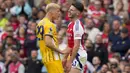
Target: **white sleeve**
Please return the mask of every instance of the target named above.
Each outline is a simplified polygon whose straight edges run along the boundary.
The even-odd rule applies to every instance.
[[[74,37],[74,41],[76,39],[82,39],[82,35],[84,34],[84,30],[79,20],[76,20],[73,28]]]
[[[19,66],[18,73],[25,73],[25,68],[23,64],[22,64]]]

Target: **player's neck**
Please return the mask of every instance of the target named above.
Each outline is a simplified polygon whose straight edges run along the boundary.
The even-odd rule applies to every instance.
[[[53,21],[53,19],[51,15],[47,14],[46,14],[45,18],[47,18],[51,21]]]
[[[74,20],[74,22],[79,18],[77,17],[73,18],[70,20],[73,22]]]

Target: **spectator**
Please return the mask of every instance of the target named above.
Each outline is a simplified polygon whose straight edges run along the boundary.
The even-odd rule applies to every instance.
[[[110,67],[110,68],[113,72],[114,73],[121,73],[121,70],[119,68],[119,61],[117,59],[113,58],[111,58],[109,63]]]
[[[9,49],[15,48],[20,49],[21,46],[20,45],[18,41],[11,36],[7,36],[5,39],[5,41],[3,43],[3,48],[4,50]]]
[[[87,60],[92,63],[92,60],[94,56],[94,47],[91,40],[87,39],[85,42],[85,44],[86,50],[88,55]]]
[[[65,34],[63,35],[67,35],[66,34],[65,32],[67,31],[67,25],[65,24],[63,24],[60,29],[61,32],[62,30]]]
[[[114,58],[118,60],[119,61],[122,59],[120,53],[114,53],[112,58]]]
[[[125,65],[124,70],[124,72],[129,73],[130,71],[130,64],[126,64],[128,65]]]
[[[64,14],[63,19],[64,17],[63,21],[64,20],[66,24],[69,24],[69,20],[70,20],[68,16],[68,10],[71,5],[67,0],[62,6],[61,10],[63,11],[63,16]]]
[[[37,58],[38,60],[42,60],[42,56],[41,55],[40,50],[39,48]],[[43,65],[42,69],[42,73],[47,73],[47,71],[44,65]]]
[[[29,3],[25,1],[27,0],[18,0],[16,3],[15,1],[16,5],[15,6],[11,8],[11,13],[14,15],[25,14],[23,15],[31,16],[32,9],[31,8],[29,4],[27,4]]]
[[[3,49],[7,49],[11,48],[9,49],[14,48],[12,47],[16,45],[13,44],[14,40],[13,37],[9,36],[7,36],[4,43],[3,44]]]
[[[64,39],[65,35],[64,36],[65,32],[61,30],[58,32],[58,39],[59,45],[59,49],[64,50],[67,46],[67,44],[65,43],[63,39]],[[63,55],[61,55],[61,60],[63,57]]]
[[[115,44],[120,38],[120,21],[118,20],[114,20],[113,22],[111,34],[110,32],[109,36],[109,40],[110,44]]]
[[[37,23],[45,17],[46,12],[43,10],[39,10],[38,14],[37,15],[38,18]]]
[[[45,1],[46,0],[41,0],[40,4],[38,6],[39,9],[45,9],[46,4]]]
[[[9,66],[9,73],[13,73],[11,72],[16,73],[25,73],[25,69],[23,64],[19,61],[18,51],[16,52],[15,50],[13,54],[11,54],[11,59],[12,61]]]
[[[93,60],[92,60],[95,70],[95,72],[99,72],[101,69],[101,61],[99,57],[97,56],[93,57]]]
[[[19,26],[20,23],[19,22],[16,15],[12,15],[9,20],[10,20],[10,24],[13,28],[15,32],[16,30]]]
[[[106,19],[108,23],[109,24],[110,24],[111,29],[112,27],[113,21],[116,20],[122,21],[121,20],[121,18],[113,13],[114,9],[113,5],[109,5],[108,9],[107,10]]]
[[[28,23],[27,30],[27,34],[35,34],[36,29],[36,25],[37,25],[35,21],[31,21]]]
[[[2,31],[4,29],[5,25],[8,21],[4,16],[5,15],[5,11],[4,10],[0,8],[0,31]]]
[[[112,69],[113,73],[121,73],[121,72],[118,68],[118,67],[117,63],[113,63],[113,65],[112,63],[110,68]]]
[[[6,49],[4,53],[4,59],[5,57],[4,62],[6,68],[6,72],[4,73],[8,73],[8,69],[9,65],[11,62],[11,55],[13,52],[13,50],[11,49]]]
[[[6,6],[5,2],[3,2],[0,6],[0,8],[4,10],[5,13]]]
[[[43,10],[39,10],[38,14],[37,15],[38,18],[37,23],[45,17],[46,12]]]
[[[31,22],[29,26],[30,26],[29,28],[28,26],[27,33],[24,45],[27,50],[27,56],[28,58],[31,54],[32,49],[33,50],[37,50],[38,49],[37,46],[37,40],[35,32],[36,28],[36,23],[35,22]]]
[[[58,32],[61,28],[62,24],[62,17],[59,17],[58,19],[53,22],[56,24],[57,30]]]
[[[120,62],[119,66],[122,72],[124,72],[125,66],[129,64],[129,61],[127,60],[128,59],[123,57],[120,61]]]
[[[24,27],[26,30],[27,26],[26,28],[27,24],[27,19],[26,15],[22,14],[18,16],[20,17],[18,18],[20,25],[19,23],[19,27]]]
[[[25,15],[21,14],[21,16],[20,14],[18,18],[19,24],[19,25],[16,30],[15,33],[16,34],[17,34],[20,27],[25,27],[23,28],[27,29],[27,19]]]
[[[96,0],[94,3],[94,5],[95,9],[92,11],[88,11],[88,15],[90,15],[90,16],[94,22],[96,24],[93,26],[97,26],[95,27],[100,28],[102,25],[105,14],[105,12],[101,10],[101,1],[100,0]]]
[[[130,44],[130,40],[128,36],[128,29],[127,28],[123,28],[121,31],[121,33],[120,38],[121,36],[120,40],[119,40],[114,44],[112,45],[112,49],[110,49],[114,52],[119,52],[122,57],[125,56],[125,55],[129,49],[130,47],[129,42]]]
[[[38,8],[37,7],[33,7],[32,10],[32,15],[30,19],[31,20],[36,21],[38,19],[37,16],[38,12]]]
[[[66,44],[67,44],[67,35],[66,37],[67,33],[66,35],[67,28],[67,25],[65,24],[63,24],[60,29],[61,32],[63,36],[63,43]]]
[[[6,0],[5,2],[7,9],[6,8],[7,12],[10,12],[10,9],[13,5],[13,1],[11,0]]]
[[[116,3],[115,8],[114,14],[119,16],[122,20],[122,23],[124,23],[128,22],[129,18],[128,10],[128,6],[127,8],[124,8],[124,5],[127,5],[128,2],[127,2],[124,4],[122,0],[120,0]],[[127,10],[126,11],[126,9],[127,9]]]
[[[107,47],[106,49],[102,42],[102,38],[101,35],[97,35],[96,37],[96,41],[94,45],[94,56],[98,56],[100,58],[101,62],[101,64],[106,64],[108,61],[108,54]]]
[[[89,39],[93,42],[91,43],[95,43],[95,41],[96,35],[100,33],[99,29],[94,27],[94,23],[93,20],[89,19],[90,18],[85,18],[85,21],[86,27],[85,31],[88,35],[88,39]]]
[[[111,6],[112,0],[103,0],[103,5],[106,11],[109,7],[110,4]]]
[[[58,35],[59,47],[61,44],[62,49],[61,47],[62,51],[63,49],[64,48],[66,44],[63,40],[65,36],[65,34],[66,32],[62,30],[61,29],[58,33]]]
[[[107,64],[103,64],[101,70],[100,69],[99,73],[106,73],[109,68]]]
[[[102,36],[103,44],[104,44],[107,49],[108,47],[108,45],[109,41],[108,36],[110,32],[110,25],[107,23],[105,23],[103,29]]]
[[[6,6],[5,10],[6,14],[5,17],[9,19],[12,17],[10,11],[13,6],[13,0],[5,0],[4,2]]]
[[[7,36],[12,36],[13,38],[14,35],[12,26],[7,26],[3,32],[1,34],[1,41],[4,41]]]
[[[31,53],[31,57],[28,59],[27,59],[26,63],[27,61],[27,69],[26,73],[41,73],[41,70],[43,65],[41,61],[42,60],[38,60],[37,57],[38,54],[36,50],[32,50]]]
[[[20,51],[20,57],[22,58],[26,57],[26,50],[24,45],[26,36],[25,37],[26,33],[24,27],[20,27],[18,31],[17,38],[16,36],[17,40],[19,40],[21,46]]]

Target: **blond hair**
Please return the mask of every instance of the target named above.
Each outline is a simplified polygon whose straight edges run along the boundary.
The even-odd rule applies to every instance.
[[[114,4],[114,9],[117,10],[117,5],[120,3],[124,4],[123,5],[123,10],[126,11],[128,10],[128,7],[129,5],[127,0],[114,0],[113,6]]]
[[[53,9],[60,9],[60,5],[59,5],[55,3],[51,3],[46,6],[46,10],[44,11],[48,12]]]

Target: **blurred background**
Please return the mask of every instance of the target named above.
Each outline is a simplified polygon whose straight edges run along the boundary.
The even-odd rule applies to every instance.
[[[85,9],[80,18],[84,25],[86,34],[84,38],[84,42],[86,49],[86,51],[88,54],[87,62],[84,68],[84,73],[130,73],[130,38],[129,40],[130,34],[130,0],[0,0],[0,73],[47,73],[47,72],[41,60],[41,57],[36,37],[36,25],[37,25],[39,21],[43,19],[46,13],[45,8],[48,3],[56,3],[60,5],[61,7],[61,17],[53,22],[57,25],[57,27],[59,44],[59,48],[63,50],[66,46],[67,43],[66,38],[67,40],[66,35],[67,25],[69,24],[70,20],[68,17],[68,10],[72,3],[76,1],[83,3]],[[13,64],[16,63],[16,65]]]

